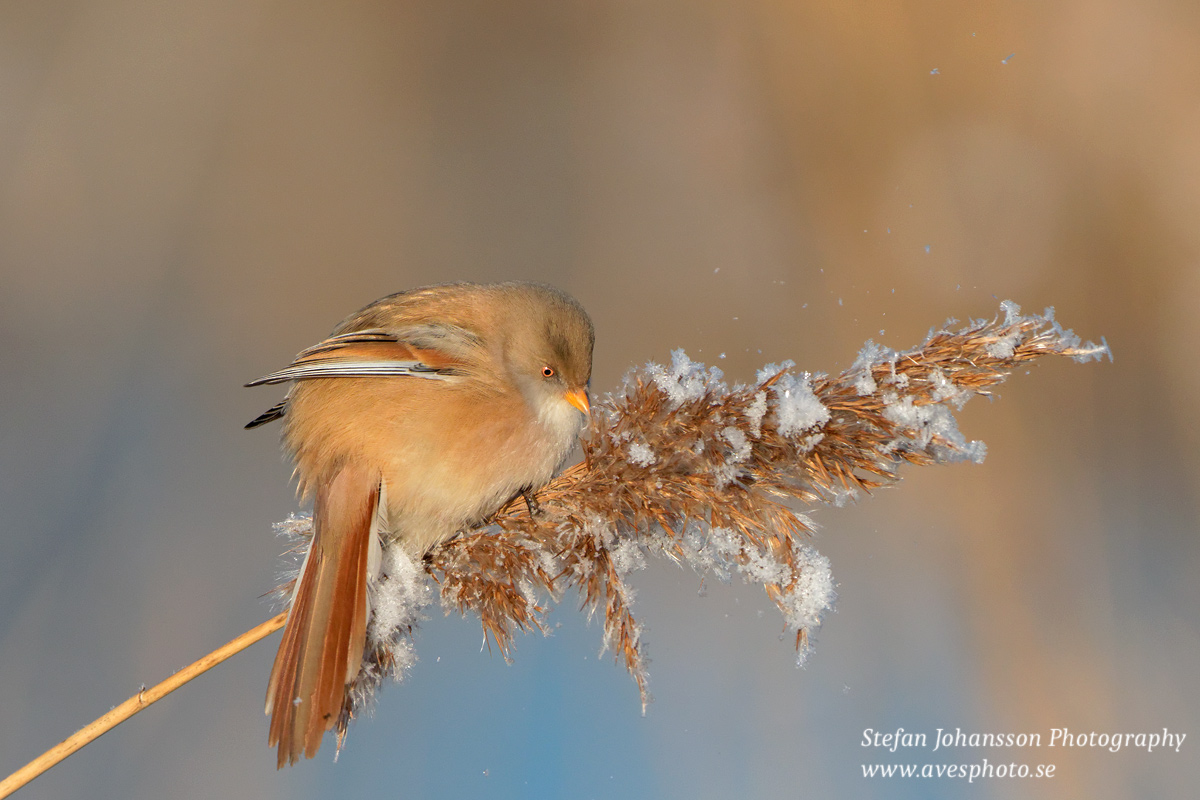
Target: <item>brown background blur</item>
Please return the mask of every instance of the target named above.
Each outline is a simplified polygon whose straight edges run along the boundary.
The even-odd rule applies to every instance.
[[[598,336],[593,390],[614,388],[625,369],[679,347],[743,380],[766,361],[791,358],[812,371],[844,368],[867,337],[905,348],[947,317],[989,316],[1006,297],[1036,311],[1049,304],[1086,338],[1108,337],[1114,364],[1042,363],[964,411],[964,431],[990,445],[987,463],[909,470],[904,483],[848,509],[820,509],[818,548],[832,559],[841,595],[806,670],[796,671],[776,613],[754,587],[718,585],[659,562],[636,577],[656,700],[643,720],[635,689],[567,598],[555,613],[556,636],[522,638],[512,667],[480,649],[477,622],[437,616],[418,635],[419,663],[405,685],[386,687],[375,717],[357,723],[338,764],[328,746],[315,761],[276,774],[261,706],[276,638],[258,645],[81,752],[25,790],[28,798],[295,797],[1102,797],[1192,797],[1200,781],[1198,570],[1200,259],[1200,5],[1184,1],[912,2],[353,2],[9,0],[0,6],[0,768],[4,775],[112,706],[266,617],[280,549],[269,527],[296,507],[274,431],[240,430],[281,392],[240,387],[320,339],[347,313],[386,293],[440,280],[542,279],[572,291],[594,315]],[[1050,749],[890,753],[860,748],[864,728],[907,730],[1181,732],[1190,735],[1181,753]],[[864,781],[860,764],[881,761],[974,763],[1056,763],[1053,781]]]

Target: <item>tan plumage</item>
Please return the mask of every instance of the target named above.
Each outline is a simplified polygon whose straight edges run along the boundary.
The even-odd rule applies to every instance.
[[[418,557],[464,528],[488,516],[518,492],[542,487],[563,464],[585,420],[593,338],[591,322],[577,302],[554,288],[532,283],[463,284],[428,287],[385,297],[344,320],[325,341],[300,353],[291,366],[249,385],[295,381],[285,401],[246,426],[252,427],[283,417],[285,445],[294,459],[302,495],[313,498],[314,541],[296,586],[292,607],[268,685],[267,710],[272,716],[268,743],[279,746],[278,766],[315,755],[324,733],[338,720],[346,686],[360,670],[368,618],[367,577],[373,534],[397,541]]]

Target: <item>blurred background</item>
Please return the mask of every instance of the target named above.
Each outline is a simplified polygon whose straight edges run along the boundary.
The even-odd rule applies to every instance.
[[[592,313],[598,333],[593,391],[615,388],[626,369],[680,347],[740,380],[785,357],[814,372],[846,368],[867,338],[906,348],[948,317],[991,316],[1005,298],[1036,312],[1049,305],[1085,338],[1108,337],[1115,363],[1042,362],[963,411],[963,431],[990,446],[986,463],[909,469],[903,483],[845,509],[819,509],[816,546],[832,560],[840,596],[806,669],[797,670],[778,615],[756,587],[714,584],[663,562],[635,575],[656,700],[642,718],[636,688],[568,597],[553,613],[554,636],[521,638],[512,665],[483,650],[477,620],[435,615],[417,635],[418,664],[404,684],[386,686],[374,717],[357,722],[337,764],[329,740],[316,760],[276,773],[262,705],[276,634],[79,752],[22,792],[31,798],[353,797],[630,798],[852,797],[1105,798],[1192,796],[1200,780],[1198,570],[1200,255],[1200,6],[1171,0],[688,2],[271,2],[267,0],[10,0],[0,5],[0,337],[0,775],[6,775],[106,710],[266,618],[283,546],[270,526],[297,508],[275,429],[241,430],[283,392],[240,387],[323,338],[342,317],[383,294],[441,280],[539,279],[571,291]],[[861,747],[863,730],[1186,732],[1184,750],[964,750],[891,754]],[[1056,763],[1052,781],[863,780],[864,762],[975,763]]]

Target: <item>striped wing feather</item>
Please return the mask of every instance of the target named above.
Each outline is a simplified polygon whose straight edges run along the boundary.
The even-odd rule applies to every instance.
[[[417,347],[409,343],[398,341],[396,336],[380,330],[368,330],[337,335],[301,352],[288,367],[247,383],[247,387],[276,384],[305,379],[351,377],[406,377],[443,380],[461,373],[463,362],[438,349]],[[285,416],[287,412],[286,398],[246,425],[247,429],[255,428]]]

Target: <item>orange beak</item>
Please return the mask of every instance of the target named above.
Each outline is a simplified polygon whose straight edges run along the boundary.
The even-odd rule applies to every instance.
[[[590,405],[586,389],[580,388],[567,391],[564,396],[566,401],[586,415],[590,417]]]

